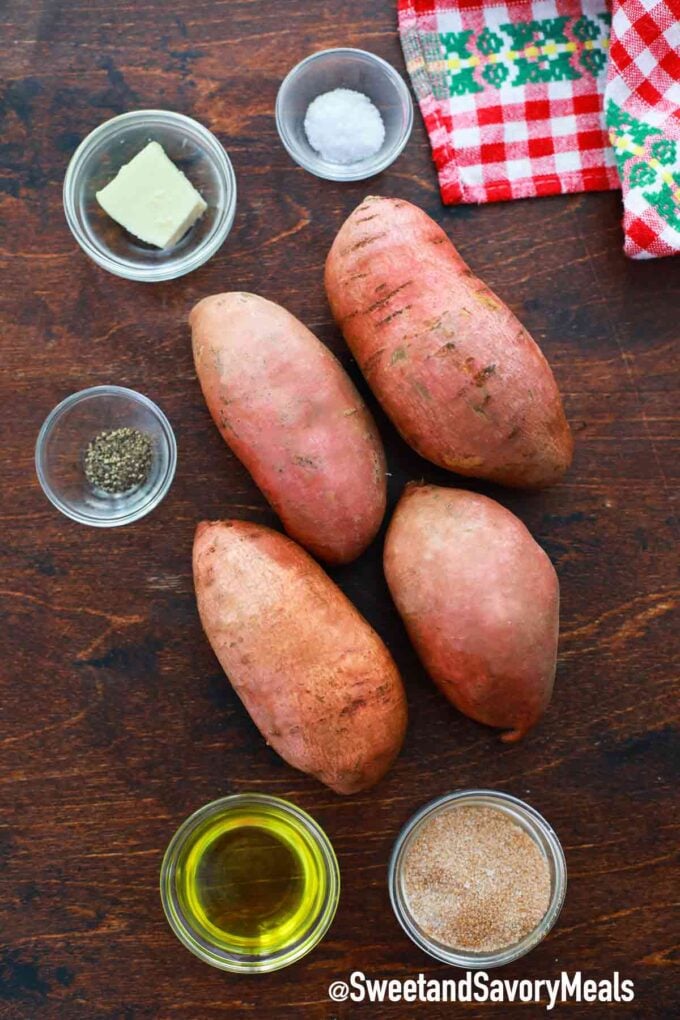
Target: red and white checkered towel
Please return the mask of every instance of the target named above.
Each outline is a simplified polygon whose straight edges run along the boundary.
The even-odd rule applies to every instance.
[[[400,32],[408,70],[429,132],[444,203],[482,202],[619,187],[614,156],[608,143],[603,107],[609,40],[609,14],[605,0],[507,0],[503,3],[480,0],[399,0]]]
[[[613,59],[608,73],[611,19],[607,0],[399,0],[399,26],[406,62],[429,133],[444,203],[484,202],[579,191],[619,188],[621,165],[643,157],[636,149],[623,156],[610,145],[611,116],[605,119],[605,85],[611,111],[623,109],[626,119],[616,122],[624,140],[632,137],[631,97],[640,91],[629,60],[624,98]],[[647,57],[636,47],[632,55],[642,62],[638,70],[661,96],[656,113],[668,117],[680,106],[667,77],[679,78],[672,62],[675,27],[669,28],[657,13],[653,21],[664,26],[662,33],[672,55],[663,55],[659,42],[649,41],[650,25],[642,21]],[[659,218],[669,208],[665,189],[653,215],[642,210],[638,185],[650,172],[638,170],[623,176],[625,196],[635,193],[634,219],[663,239],[664,253],[673,249],[673,242]],[[680,7],[680,0],[665,5],[651,0],[614,0],[615,22],[623,9]],[[665,157],[664,183],[671,188],[670,150],[659,148],[648,164],[654,171]],[[635,246],[647,255],[663,253],[638,226]],[[622,62],[630,48],[628,28],[611,36]],[[627,235],[626,252],[635,255],[630,239]],[[655,73],[650,63],[650,54],[659,68]],[[649,105],[650,86],[642,97]],[[626,227],[632,223],[627,204]]]
[[[643,259],[680,253],[680,0],[661,2],[657,0],[615,0],[612,19],[610,61],[606,91],[606,116],[610,138],[616,157],[623,191],[625,250],[630,257]]]

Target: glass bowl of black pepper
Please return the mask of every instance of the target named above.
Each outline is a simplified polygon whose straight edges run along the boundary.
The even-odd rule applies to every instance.
[[[38,436],[35,453],[36,472],[45,495],[65,515],[75,521],[97,527],[112,527],[131,523],[149,513],[165,496],[173,480],[177,457],[176,441],[168,419],[156,404],[144,395],[120,386],[102,385],[77,392],[59,403],[47,417]]]

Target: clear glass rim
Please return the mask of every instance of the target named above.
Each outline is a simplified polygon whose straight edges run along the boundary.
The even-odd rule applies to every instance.
[[[162,906],[171,929],[184,946],[201,960],[221,970],[239,973],[269,973],[293,964],[313,950],[325,936],[335,916],[340,896],[340,871],[333,847],[325,832],[312,816],[289,801],[272,795],[254,793],[231,794],[210,802],[191,814],[176,830],[164,854],[160,875],[160,891]],[[328,887],[323,906],[311,923],[307,935],[291,949],[260,957],[239,957],[212,947],[198,940],[193,931],[184,921],[175,903],[174,890],[175,868],[178,856],[188,837],[199,823],[229,806],[250,805],[272,806],[288,815],[305,829],[320,851],[326,872]]]
[[[63,187],[63,205],[67,222],[74,237],[82,249],[100,266],[115,275],[140,282],[157,282],[175,279],[198,268],[211,258],[226,240],[234,221],[237,196],[237,184],[234,170],[227,152],[213,133],[193,118],[176,112],[157,109],[145,109],[117,115],[94,128],[77,147],[67,167]],[[197,248],[180,258],[148,266],[140,266],[121,258],[113,258],[100,249],[81,228],[75,211],[79,176],[94,147],[108,137],[112,138],[130,124],[152,125],[160,123],[193,132],[199,135],[221,177],[227,198],[225,205],[212,231]]]
[[[471,789],[447,794],[432,801],[416,812],[403,827],[396,841],[390,858],[388,874],[389,894],[393,910],[401,926],[415,944],[432,957],[442,962],[466,969],[489,969],[505,965],[522,957],[544,939],[557,920],[565,899],[567,883],[566,859],[557,835],[543,816],[526,802],[504,792],[486,789]],[[550,903],[544,916],[534,930],[517,943],[493,953],[475,953],[452,949],[430,938],[420,930],[410,916],[401,891],[401,869],[407,844],[425,819],[456,803],[475,800],[484,806],[498,806],[509,810],[524,821],[527,827],[542,835],[547,846],[554,879]]]
[[[349,182],[369,179],[387,169],[402,153],[411,135],[414,117],[413,103],[409,89],[399,72],[387,61],[371,52],[355,48],[340,47],[318,51],[306,57],[291,69],[283,80],[278,90],[275,107],[276,126],[282,143],[291,158],[300,166],[318,178],[338,182]],[[362,161],[353,168],[351,164],[345,167],[329,163],[318,157],[309,157],[299,148],[287,129],[283,112],[287,88],[298,74],[311,63],[324,59],[332,55],[339,55],[366,58],[380,68],[395,86],[406,114],[406,124],[402,134],[391,147],[372,160]]]
[[[163,411],[148,397],[131,389],[115,385],[100,385],[81,390],[66,397],[52,409],[42,424],[35,444],[35,469],[41,488],[51,503],[67,517],[79,523],[102,528],[121,526],[142,518],[157,506],[166,495],[174,478],[177,462],[177,445],[175,436],[169,421]],[[145,406],[158,421],[167,446],[168,462],[164,475],[150,492],[147,500],[132,511],[119,517],[100,517],[81,513],[60,498],[49,483],[44,463],[44,456],[49,436],[64,412],[85,400],[102,396],[121,396]]]

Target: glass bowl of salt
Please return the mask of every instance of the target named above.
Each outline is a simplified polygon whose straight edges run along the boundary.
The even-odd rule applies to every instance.
[[[400,74],[386,60],[366,51],[349,48],[338,48],[318,52],[308,57],[292,69],[281,84],[276,101],[276,124],[283,145],[296,163],[319,178],[336,181],[356,181],[369,178],[381,172],[393,163],[403,150],[410,136],[413,124],[413,106],[409,90]]]

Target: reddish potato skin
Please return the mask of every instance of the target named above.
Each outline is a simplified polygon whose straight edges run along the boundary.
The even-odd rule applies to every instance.
[[[404,491],[388,529],[384,551],[384,569],[390,591],[413,644],[425,668],[447,698],[462,712],[481,723],[507,730],[501,739],[512,742],[521,739],[543,714],[550,700],[555,673],[559,622],[559,583],[551,561],[518,518],[493,500],[469,491],[411,484]]]
[[[419,208],[403,200],[369,197],[353,212],[341,228],[326,260],[325,285],[332,312],[369,385],[406,442],[427,460],[460,474],[488,479],[510,486],[538,488],[556,483],[571,463],[573,442],[554,377],[540,349],[514,315],[465,264],[441,228]]]
[[[194,582],[201,622],[214,651],[240,699],[267,742],[293,767],[312,775],[338,793],[351,794],[372,786],[384,775],[399,752],[405,733],[407,714],[404,688],[396,666],[379,636],[319,566],[301,547],[276,531],[247,522],[232,520],[199,523],[195,537],[193,555]]]
[[[227,444],[246,467],[292,537],[319,558],[333,564],[347,563],[360,555],[376,535],[384,515],[386,499],[386,467],[383,447],[371,414],[336,358],[304,325],[283,308],[256,295],[235,292],[211,296],[200,301],[189,314],[195,367],[210,413]]]

